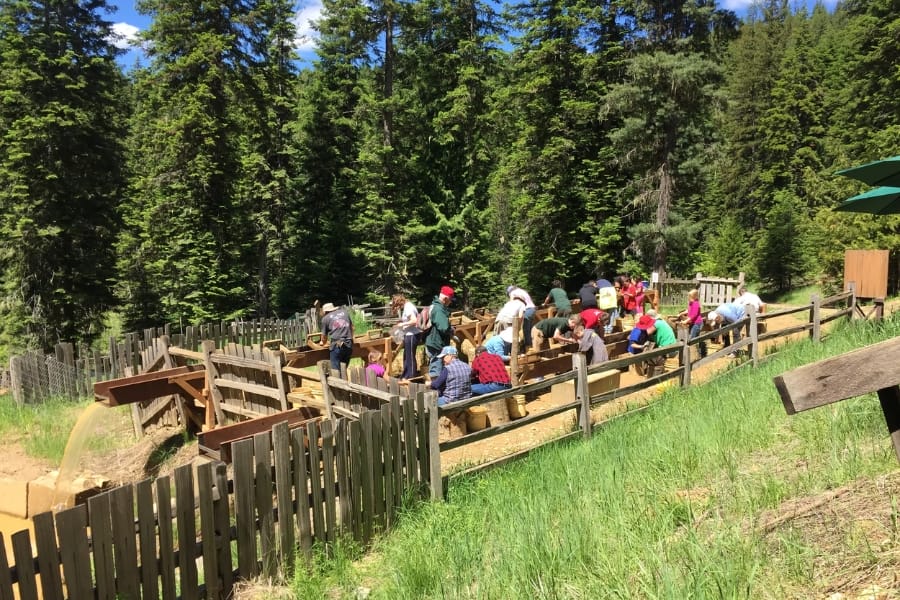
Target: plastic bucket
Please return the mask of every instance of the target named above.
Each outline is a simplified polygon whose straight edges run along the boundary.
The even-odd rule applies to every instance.
[[[467,427],[468,431],[476,431],[484,429],[487,427],[487,408],[480,406],[474,406],[467,409]]]
[[[515,419],[521,418],[527,415],[525,395],[519,394],[506,399],[507,408],[510,418]]]

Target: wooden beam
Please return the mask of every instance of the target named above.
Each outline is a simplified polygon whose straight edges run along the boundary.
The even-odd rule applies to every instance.
[[[204,369],[202,365],[180,367],[95,383],[94,388],[95,400],[100,401],[108,401],[110,406],[118,406],[152,399],[172,394],[180,394],[180,388],[176,385],[169,382],[170,377]]]
[[[896,338],[797,368],[774,378],[774,382],[788,415],[858,396],[897,386],[900,382],[900,369],[896,368],[900,360],[900,336]]]

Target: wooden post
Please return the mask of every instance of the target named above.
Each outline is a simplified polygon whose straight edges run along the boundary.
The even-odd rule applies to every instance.
[[[217,425],[226,425],[225,416],[220,404],[222,397],[221,391],[216,387],[214,382],[219,374],[215,366],[211,360],[210,355],[216,350],[216,343],[210,340],[204,340],[201,344],[201,348],[204,355],[204,362],[206,370],[206,386],[209,391],[209,399],[215,413]],[[207,404],[207,414],[206,423],[210,422],[209,414],[210,404]]]
[[[852,320],[854,317],[854,313],[858,310],[856,292],[856,283],[852,281],[847,283],[848,290],[851,294],[850,298],[849,303],[850,312],[848,316],[848,320]]]
[[[513,330],[511,354],[510,355],[510,362],[511,382],[513,387],[517,386],[521,384],[518,362],[518,357],[520,352],[519,343],[519,336],[517,332],[522,328],[522,319],[519,317],[515,317],[511,326]]]
[[[898,461],[900,461],[900,386],[892,386],[892,387],[880,389],[877,392],[879,399],[892,441]]]
[[[328,378],[331,374],[331,365],[329,361],[322,360],[318,362],[317,366],[323,393],[323,401],[325,405],[326,415],[329,420],[333,420],[334,418],[332,406],[333,406],[333,399],[328,382]]]
[[[750,322],[749,324],[750,330],[749,334],[751,339],[750,352],[754,368],[758,367],[759,361],[759,345],[758,322],[757,314],[755,310],[750,310]]]
[[[576,401],[580,402],[579,423],[584,433],[584,437],[589,438],[591,434],[590,394],[588,382],[586,356],[580,352],[576,352],[572,355],[573,365],[573,369],[576,373],[575,388]]]
[[[690,329],[680,328],[678,332],[679,341],[683,342],[682,353],[682,364],[684,368],[682,376],[682,387],[686,387],[690,386],[691,380],[692,349],[689,343],[690,341]]]
[[[813,294],[811,298],[810,321],[812,325],[810,336],[814,342],[821,342],[821,313],[820,306],[821,300],[818,294]]]
[[[884,310],[885,298],[876,298],[873,300],[874,306],[874,311],[876,320],[881,321],[884,315]]]
[[[442,480],[438,421],[439,417],[437,404],[438,394],[434,391],[425,393],[425,402],[427,409],[427,413],[429,464],[431,499],[435,501],[443,499],[443,491]]]

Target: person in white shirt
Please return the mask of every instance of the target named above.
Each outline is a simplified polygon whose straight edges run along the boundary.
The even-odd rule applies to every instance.
[[[765,303],[761,300],[759,296],[753,293],[749,292],[745,286],[741,286],[738,290],[738,296],[734,301],[735,304],[739,304],[749,308],[751,307],[757,313],[761,313],[765,312]]]
[[[509,300],[501,309],[496,316],[494,328],[494,333],[498,334],[507,328],[512,326],[514,318],[519,317],[523,317],[525,309],[525,301],[517,297]]]

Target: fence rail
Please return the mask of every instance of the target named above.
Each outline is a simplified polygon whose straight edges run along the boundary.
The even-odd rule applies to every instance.
[[[365,411],[356,419],[304,423],[292,429],[283,421],[267,431],[233,443],[233,479],[227,480],[225,462],[203,463],[193,475],[190,464],[176,469],[174,476],[122,486],[89,499],[88,504],[34,517],[34,540],[27,530],[12,534],[13,562],[9,560],[0,535],[0,598],[38,599],[87,598],[228,598],[236,580],[286,573],[298,553],[309,558],[314,542],[329,543],[345,535],[365,544],[396,521],[399,507],[410,492],[422,494],[431,486],[436,394],[404,399],[395,396],[378,410]]]

